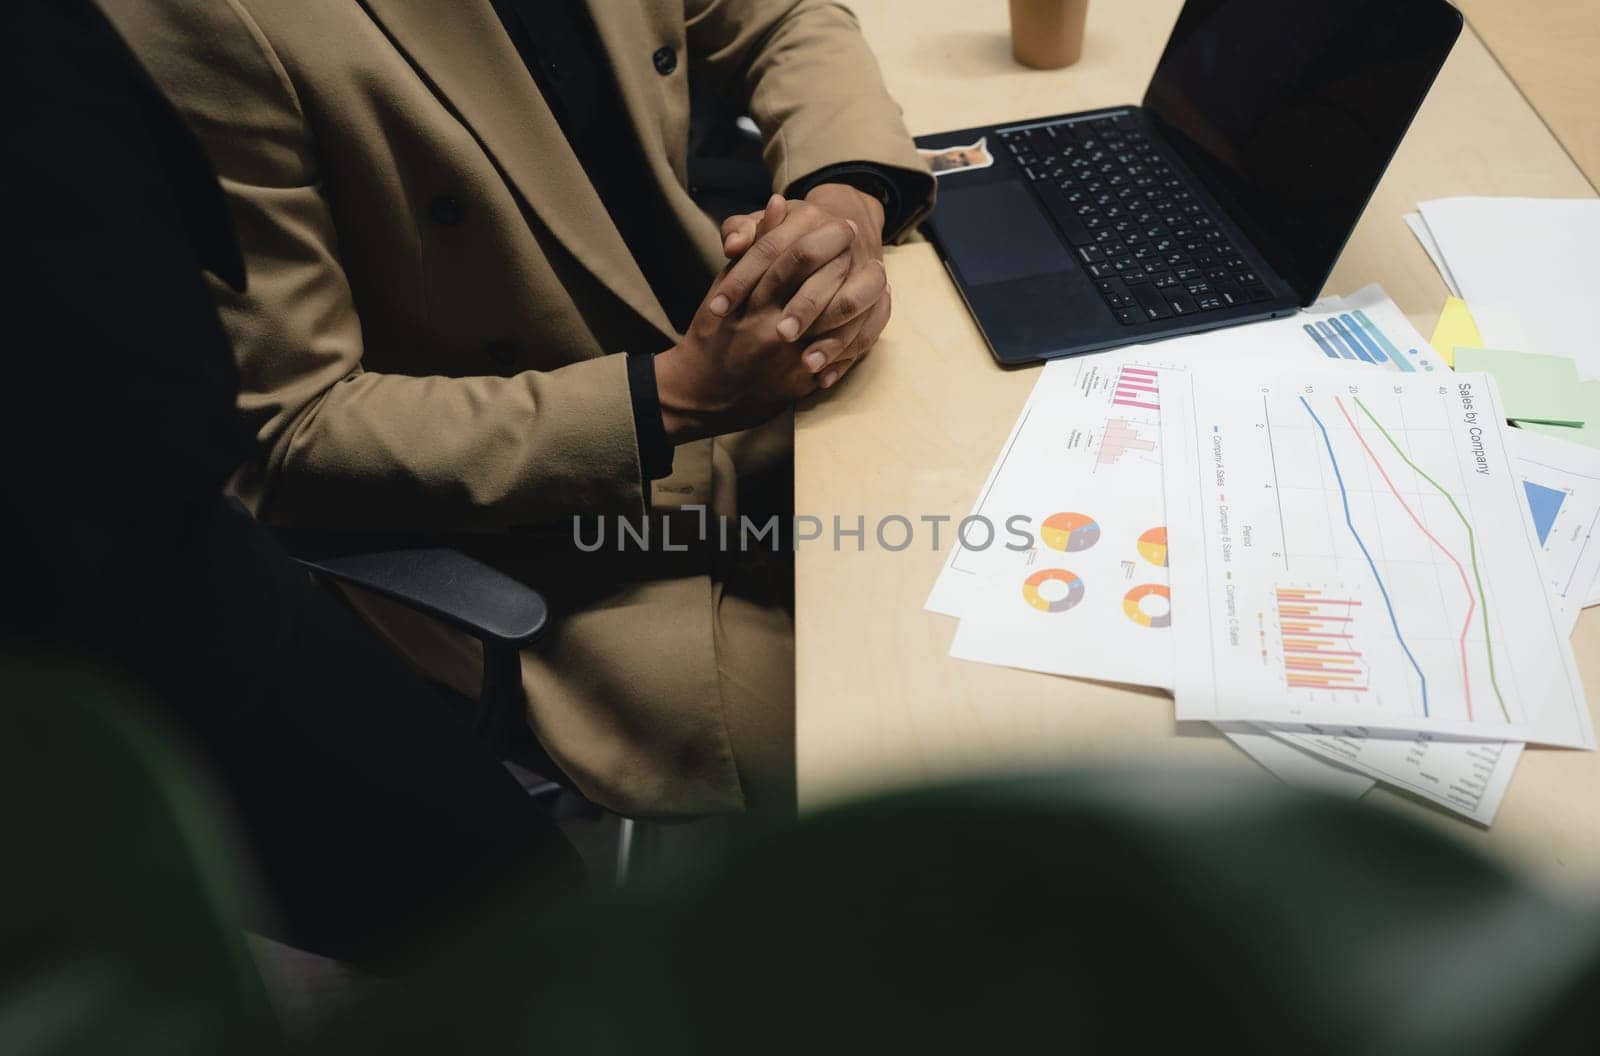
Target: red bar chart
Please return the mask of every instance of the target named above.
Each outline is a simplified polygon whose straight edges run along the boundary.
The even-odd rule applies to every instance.
[[[1156,370],[1140,367],[1127,366],[1120,369],[1116,383],[1113,401],[1114,405],[1150,410],[1159,410],[1158,389],[1158,374]]]
[[[1367,690],[1367,678],[1360,651],[1355,649],[1352,631],[1359,600],[1325,597],[1318,589],[1278,587],[1275,593],[1282,644],[1284,673],[1288,686],[1295,688],[1363,692]]]
[[[1119,418],[1107,419],[1096,460],[1097,466],[1106,466],[1115,464],[1131,451],[1150,453],[1156,450],[1157,444],[1153,436],[1155,429],[1144,425],[1145,432],[1140,431],[1142,424]]]

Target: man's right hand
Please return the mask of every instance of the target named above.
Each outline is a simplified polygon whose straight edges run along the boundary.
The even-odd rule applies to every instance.
[[[762,213],[729,216],[722,228],[724,253],[734,262],[719,281],[710,305],[719,314],[750,304],[763,304],[780,295],[789,299],[777,328],[786,339],[806,344],[805,361],[827,389],[875,344],[889,318],[888,287],[880,233],[884,217],[880,203],[858,190],[840,184],[822,184],[809,192],[805,201],[786,201],[776,194]],[[808,251],[822,232],[842,221],[849,225],[853,236],[846,250],[833,260],[814,264]],[[798,270],[808,276],[799,284],[790,281]]]
[[[819,376],[803,362],[804,347],[785,337],[778,325],[789,309],[789,301],[814,274],[846,254],[857,232],[845,220],[820,224],[758,279],[771,289],[766,296],[748,299],[729,310],[724,297],[726,272],[714,284],[694,316],[681,343],[655,357],[658,394],[667,437],[674,445],[761,424],[819,387]],[[782,223],[789,205],[776,197],[766,212],[770,227]]]

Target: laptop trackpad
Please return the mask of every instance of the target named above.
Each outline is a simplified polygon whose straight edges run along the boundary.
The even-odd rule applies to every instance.
[[[1075,269],[1070,252],[1024,182],[1013,180],[971,188],[940,190],[937,207],[938,234],[946,244],[946,251],[969,286],[979,286]]]

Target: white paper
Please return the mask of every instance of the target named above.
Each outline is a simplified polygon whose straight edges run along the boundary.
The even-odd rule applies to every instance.
[[[1009,455],[1029,418],[1034,404],[1058,385],[1070,380],[1060,368],[1065,362],[1057,359],[1041,369],[1033,389],[987,477],[971,510],[971,515],[981,515],[986,498],[1009,459]],[[960,617],[972,578],[979,573],[958,560],[964,550],[958,541],[940,576],[923,607],[928,611],[954,617]]]
[[[1491,824],[1512,778],[1524,745],[1514,742],[1440,740],[1424,734],[1382,735],[1365,727],[1331,726],[1268,726],[1261,729],[1291,745],[1338,763],[1444,806],[1486,826]]]
[[[1504,413],[1488,375],[1386,376],[1370,382],[1324,370],[1256,380],[1220,369],[1163,375],[1163,450],[1173,578],[1177,714],[1180,719],[1329,724],[1593,748],[1593,731],[1573,656],[1544,584],[1533,525],[1503,439]]]
[[[1442,279],[1452,295],[1461,297],[1460,289],[1436,241],[1420,213],[1407,213],[1402,217],[1434,264]]]
[[[1454,198],[1422,203],[1421,213],[1464,297],[1487,347],[1575,358],[1583,378],[1600,379],[1600,335],[1595,320],[1596,245],[1600,243],[1600,199]]]
[[[1582,607],[1598,603],[1595,596],[1600,570],[1600,450],[1526,430],[1514,429],[1506,431],[1506,441],[1523,485],[1548,588],[1570,636]]]
[[[1129,615],[1124,599],[1159,598],[1166,593],[1165,541],[1159,490],[1158,425],[1153,382],[1156,372],[1124,352],[1052,362],[1014,437],[975,512],[995,527],[1000,539],[986,548],[956,546],[929,600],[951,606],[962,618],[950,654],[959,658],[1074,676],[1160,686],[1170,685],[1170,647],[1162,611]],[[1145,408],[1118,403],[1118,391],[1139,395]],[[1010,536],[1007,524],[1022,526],[1031,539]],[[1149,394],[1122,385],[1148,385]]]
[[[1302,750],[1286,739],[1259,730],[1247,724],[1217,724],[1215,728],[1255,761],[1285,783],[1295,787],[1353,799],[1365,794],[1375,783],[1373,779],[1337,763]]]
[[[1048,363],[973,510],[996,528],[997,541],[986,548],[953,547],[926,607],[962,619],[950,651],[957,658],[1065,675],[1170,688],[1172,648],[1165,604],[1168,588],[1159,443],[1159,398],[1152,381],[1157,371],[1224,361],[1244,376],[1271,374],[1289,364],[1334,364],[1364,371],[1388,370],[1396,376],[1445,375],[1449,371],[1381,289],[1372,286],[1349,298],[1329,302],[1294,317]],[[1052,516],[1093,523],[1092,531],[1067,543],[1082,549],[1055,550],[1043,539],[1041,529]],[[1025,517],[1036,545],[1007,550],[1007,520]]]

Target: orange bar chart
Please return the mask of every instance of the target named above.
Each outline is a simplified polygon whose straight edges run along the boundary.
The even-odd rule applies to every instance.
[[[1277,588],[1276,600],[1283,651],[1283,662],[1287,684],[1293,688],[1344,690],[1366,692],[1367,673],[1360,661],[1362,653],[1354,647],[1354,636],[1351,631],[1359,601],[1325,596],[1320,590],[1309,588]]]

